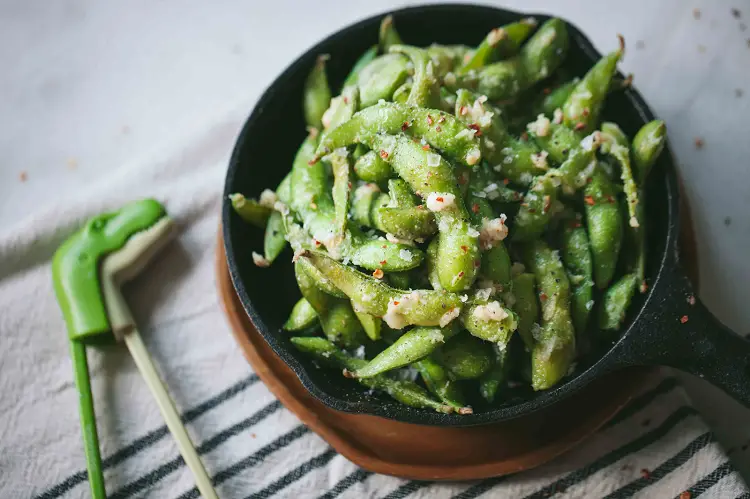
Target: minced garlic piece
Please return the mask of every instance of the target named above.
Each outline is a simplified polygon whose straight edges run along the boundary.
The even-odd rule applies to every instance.
[[[445,327],[456,318],[460,315],[460,307],[454,307],[449,310],[440,318],[439,323],[440,327]]]
[[[480,242],[480,246],[484,251],[496,246],[497,242],[504,240],[508,234],[508,229],[505,223],[506,217],[503,213],[500,217],[493,219],[483,218],[482,225],[479,236]]]
[[[498,301],[493,301],[483,305],[477,306],[473,314],[478,319],[484,321],[501,321],[508,317],[508,313],[502,307]]]
[[[435,212],[439,212],[450,208],[455,205],[455,195],[450,193],[436,193],[434,192],[429,194],[426,203],[427,208],[431,211]]]
[[[549,132],[550,128],[550,120],[543,115],[545,114],[539,114],[537,118],[534,122],[527,124],[527,130],[537,136],[542,137],[546,136]]]
[[[269,189],[266,189],[261,192],[259,199],[259,204],[268,208],[273,209],[275,204],[278,200],[277,194],[273,191]]]

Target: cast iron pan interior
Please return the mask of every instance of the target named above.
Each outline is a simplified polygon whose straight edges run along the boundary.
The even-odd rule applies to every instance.
[[[516,389],[502,405],[492,408],[475,407],[474,415],[442,414],[403,406],[385,396],[369,395],[355,381],[344,378],[339,372],[316,367],[311,360],[294,349],[280,328],[299,296],[288,249],[271,268],[256,268],[250,254],[262,247],[263,231],[247,226],[224,201],[222,216],[224,241],[231,277],[242,304],[256,327],[273,349],[290,367],[313,395],[332,408],[348,412],[372,414],[405,422],[434,425],[477,425],[509,419],[546,406],[566,396],[613,367],[612,361],[599,360],[605,352],[599,351],[578,363],[575,371],[557,387],[545,392],[535,393],[529,388]],[[239,191],[254,198],[265,188],[274,188],[290,169],[295,153],[306,134],[301,102],[304,81],[318,54],[331,54],[327,69],[330,84],[335,95],[353,63],[366,49],[376,42],[381,14],[349,26],[323,40],[294,61],[272,84],[260,99],[241,132],[232,155],[226,179],[224,195]],[[395,24],[405,43],[422,46],[432,43],[477,45],[489,30],[530,15],[543,22],[549,16],[519,13],[490,7],[466,5],[429,5],[394,11]],[[666,149],[651,174],[648,187],[648,282],[655,282],[669,250],[675,247],[678,216],[678,186],[671,152]],[[655,117],[636,90],[613,93],[608,99],[604,118],[616,121],[631,138],[640,126]],[[575,74],[582,75],[602,56],[578,29],[569,24],[571,43],[567,66]],[[631,334],[632,324],[650,295],[637,294],[630,308],[621,343]],[[613,30],[610,50],[618,45]]]

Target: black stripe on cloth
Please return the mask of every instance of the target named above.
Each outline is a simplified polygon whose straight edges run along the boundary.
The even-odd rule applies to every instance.
[[[696,453],[702,449],[712,441],[713,437],[710,432],[706,432],[691,442],[679,452],[656,468],[650,471],[648,477],[641,477],[629,483],[617,490],[607,495],[605,499],[616,499],[629,498],[637,492],[647,487],[655,484],[660,480],[692,458]]]
[[[746,492],[734,499],[750,499],[750,492]]]
[[[625,457],[642,449],[667,435],[676,425],[690,416],[697,414],[696,410],[689,406],[682,406],[669,415],[660,426],[649,432],[608,453],[596,460],[548,485],[534,493],[528,495],[523,499],[544,499],[557,492],[563,492],[570,487],[584,480],[598,471],[607,467]]]
[[[241,460],[219,472],[212,478],[213,485],[218,485],[235,476],[246,469],[256,465],[261,462],[272,453],[287,446],[311,431],[303,425],[299,425],[259,450],[255,453]],[[178,499],[194,499],[200,496],[198,490],[194,487],[181,495]]]
[[[188,423],[210,410],[227,401],[258,381],[259,377],[253,373],[216,395],[183,413],[180,417],[184,423]],[[102,461],[103,468],[107,469],[114,466],[135,455],[144,449],[154,444],[163,438],[169,433],[167,427],[164,425],[139,438]],[[79,484],[88,480],[87,472],[83,470],[75,473],[36,497],[35,499],[53,499],[61,496]]]
[[[367,479],[369,476],[373,475],[373,473],[360,468],[355,471],[338,482],[334,487],[324,494],[319,497],[319,499],[333,499],[356,483],[360,483]]]
[[[452,497],[452,499],[473,499],[483,494],[499,484],[508,479],[507,475],[484,480],[472,486],[460,493]]]
[[[720,465],[710,473],[703,478],[688,489],[687,490],[690,494],[691,498],[695,498],[698,497],[707,491],[725,477],[733,472],[734,468],[730,462],[726,461]],[[750,497],[750,493],[746,493],[739,497]]]
[[[199,445],[196,449],[199,454],[203,454],[213,450],[230,438],[255,425],[281,408],[279,400],[274,400],[259,411],[213,436]],[[125,499],[155,484],[184,465],[184,459],[180,455],[153,470],[109,495],[109,499]]]
[[[667,377],[660,382],[657,386],[637,397],[629,403],[608,422],[604,425],[603,429],[611,427],[633,416],[652,403],[655,399],[672,391],[678,384],[677,378],[671,377]]]
[[[432,484],[434,482],[426,481],[411,481],[399,487],[381,499],[402,499],[414,492],[421,489],[426,487]]]
[[[246,499],[265,499],[279,492],[298,480],[313,470],[323,467],[333,459],[338,454],[332,448],[323,453],[310,459],[262,490],[249,495]]]

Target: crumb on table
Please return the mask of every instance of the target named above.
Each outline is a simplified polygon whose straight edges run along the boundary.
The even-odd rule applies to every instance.
[[[19,174],[19,178],[20,182],[26,182],[28,177],[27,172],[23,171],[22,170]]]
[[[698,137],[697,136],[694,140],[694,144],[697,150],[698,149],[702,149],[704,146],[704,141],[702,138]]]
[[[692,12],[693,13],[693,17],[697,20],[700,19],[701,15],[701,13],[700,9],[696,8],[694,8]]]

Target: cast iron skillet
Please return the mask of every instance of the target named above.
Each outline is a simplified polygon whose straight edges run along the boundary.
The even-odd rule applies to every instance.
[[[574,372],[555,388],[535,394],[528,386],[512,391],[502,406],[484,407],[476,400],[474,415],[442,414],[403,406],[382,395],[368,395],[360,385],[331,370],[317,368],[312,361],[294,349],[280,328],[298,295],[288,249],[270,269],[255,267],[250,253],[262,247],[262,232],[243,223],[225,200],[222,215],[224,242],[232,281],[246,312],[262,336],[316,398],[334,409],[354,413],[372,414],[404,422],[449,426],[484,424],[517,417],[557,402],[598,377],[622,367],[637,365],[669,365],[705,378],[746,405],[750,405],[750,344],[723,326],[699,301],[689,304],[693,291],[680,265],[678,242],[680,212],[678,183],[672,153],[666,149],[651,174],[647,191],[649,292],[635,296],[619,340],[581,360]],[[334,95],[357,57],[376,42],[381,14],[351,25],[321,41],[293,62],[263,94],[242,130],[233,151],[225,183],[225,196],[236,191],[256,197],[264,187],[274,188],[289,170],[294,155],[305,134],[302,101],[302,85],[318,54],[331,54],[327,72]],[[394,11],[395,23],[406,43],[424,47],[432,43],[462,43],[475,46],[490,29],[530,15],[490,7],[466,5],[429,5]],[[607,102],[605,119],[615,120],[631,138],[640,126],[655,117],[638,92],[632,89],[614,94]],[[571,42],[568,69],[581,75],[601,56],[579,30],[569,24]],[[588,335],[602,334],[593,327]],[[549,16],[533,15],[541,21]],[[612,47],[617,46],[613,31]]]

